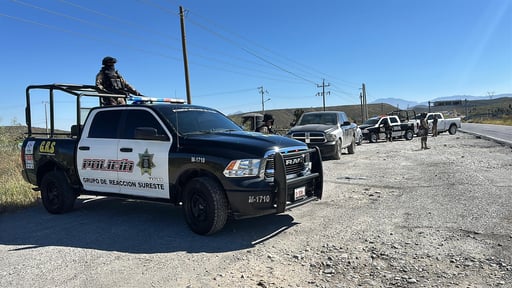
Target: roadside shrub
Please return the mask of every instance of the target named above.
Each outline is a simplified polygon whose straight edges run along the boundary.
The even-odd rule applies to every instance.
[[[0,213],[24,207],[31,206],[38,202],[39,194],[31,189],[33,186],[26,182],[24,180],[21,175],[21,166],[20,151],[18,147],[18,140],[7,133],[5,127],[0,127],[0,155],[3,155],[3,159],[0,163]]]

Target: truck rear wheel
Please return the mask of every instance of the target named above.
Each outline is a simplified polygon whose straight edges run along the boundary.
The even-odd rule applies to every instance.
[[[457,130],[457,126],[454,124],[453,124],[449,127],[449,131],[448,129],[450,135],[452,135],[456,134]]]
[[[48,212],[54,214],[59,214],[67,212],[73,209],[74,203],[77,196],[75,192],[72,188],[67,179],[64,173],[60,171],[51,171],[44,176],[42,180],[40,188],[43,205]]]
[[[347,149],[349,154],[354,154],[355,152],[355,148],[356,146],[355,135],[351,143],[348,147]]]
[[[216,182],[209,178],[205,177],[200,177],[191,180],[186,186],[184,190],[184,198],[183,205],[185,218],[188,225],[193,232],[202,235],[208,235],[216,232],[223,228],[227,220],[228,208],[227,200],[223,190]]]

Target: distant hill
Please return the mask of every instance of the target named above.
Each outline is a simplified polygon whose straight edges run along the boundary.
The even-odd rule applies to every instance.
[[[466,100],[470,101],[483,100],[489,100],[510,97],[512,97],[512,93],[507,93],[503,94],[498,94],[490,96],[483,96],[461,95],[443,96],[432,99],[430,102],[454,100]],[[403,109],[412,108],[416,106],[428,106],[428,101],[421,102],[411,101],[406,100],[398,98],[380,98],[370,102],[373,104],[382,103],[386,103],[395,107],[399,107],[399,109]]]
[[[419,104],[418,102],[405,100],[397,98],[380,98],[376,100],[371,102],[371,104],[385,103],[395,107],[395,108],[402,109],[407,109],[415,106]]]
[[[479,96],[474,96],[467,98],[469,102],[467,106],[462,105],[444,106],[431,106],[431,111],[438,112],[449,112],[448,114],[462,117],[467,111],[466,120],[484,117],[491,117],[498,118],[504,115],[512,115],[512,94],[501,94],[499,95],[494,95],[492,100],[485,96],[483,100],[477,100]],[[426,112],[429,110],[428,103],[418,103],[411,101],[396,102],[389,104],[384,101],[375,103],[377,100],[368,105],[368,116],[371,117],[388,113],[397,109],[397,103],[399,109],[409,109],[413,110],[417,113]],[[264,112],[272,114],[275,119],[275,128],[280,131],[284,131],[290,128],[290,124],[294,119],[294,111],[301,108],[292,108],[288,109],[283,109],[267,110]],[[344,111],[355,123],[362,124],[361,105],[344,105],[342,106],[334,106],[326,107],[326,110],[331,110]],[[239,124],[241,124],[242,115],[246,113],[230,114],[229,117]],[[434,101],[451,100],[461,100],[460,96],[449,96],[454,98],[439,97]],[[304,112],[315,111],[322,111],[323,107],[317,107],[313,108],[302,108]],[[245,112],[248,113],[259,113],[259,111]]]
[[[12,126],[0,126],[0,143],[18,143],[23,141],[27,136],[27,126],[23,125],[16,125]],[[46,128],[34,127],[32,129],[32,133],[37,134],[41,134],[39,135],[41,138],[43,134],[46,133]],[[56,129],[55,132],[60,133],[70,133],[68,132]],[[58,137],[66,137],[64,136],[55,136]]]
[[[459,95],[447,96],[435,98],[430,101],[437,101],[456,100],[466,100],[470,101],[481,100],[489,100],[502,98],[507,97],[512,97],[512,93],[507,93],[505,94],[498,94],[490,96],[479,96],[463,95]]]

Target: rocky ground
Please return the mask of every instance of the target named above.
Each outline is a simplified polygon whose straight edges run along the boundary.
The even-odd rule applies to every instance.
[[[229,222],[220,233],[207,237],[197,236],[187,229],[180,209],[159,204],[111,199],[81,198],[72,213],[58,216],[47,214],[41,206],[0,216],[0,287],[512,287],[512,148],[461,133],[454,135],[443,134],[428,140],[430,150],[420,150],[419,139],[358,145],[355,155],[346,155],[337,161],[324,161],[324,199],[282,214]]]

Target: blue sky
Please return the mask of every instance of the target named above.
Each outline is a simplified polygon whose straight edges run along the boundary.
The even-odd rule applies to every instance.
[[[419,102],[444,96],[459,95],[482,95],[512,93],[512,1],[506,0],[322,0],[316,1],[294,0],[267,0],[249,1],[229,0],[207,1],[147,0],[106,1],[92,0],[0,0],[1,50],[0,57],[3,101],[0,117],[0,125],[9,125],[14,122],[24,123],[25,87],[32,84],[64,83],[93,84],[103,57],[112,56],[118,59],[116,67],[129,82],[145,95],[156,97],[173,97],[186,99],[186,93],[180,31],[179,6],[187,10],[185,20],[192,103],[216,108],[226,114],[262,110],[261,95],[257,87],[264,87],[265,110],[284,108],[322,107],[322,97],[316,96],[324,79],[329,93],[326,97],[326,106],[358,104],[361,84],[366,83],[368,102],[390,97]],[[58,98],[58,104],[66,109],[58,126],[69,127],[73,114],[72,99]],[[43,96],[33,104],[34,125],[45,127],[44,100]]]

